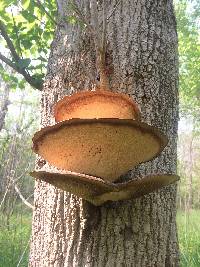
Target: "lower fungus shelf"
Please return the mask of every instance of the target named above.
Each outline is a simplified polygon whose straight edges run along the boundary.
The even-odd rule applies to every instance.
[[[68,172],[62,173],[42,171],[34,171],[29,174],[37,179],[44,181],[57,187],[58,188],[73,194],[84,199],[88,201],[94,205],[98,206],[108,201],[114,201],[125,200],[140,197],[144,195],[152,192],[179,180],[179,176],[170,174],[166,174],[150,175],[142,178],[138,180],[131,180],[127,182],[119,183],[113,183],[102,180],[102,179],[87,175],[73,172]]]

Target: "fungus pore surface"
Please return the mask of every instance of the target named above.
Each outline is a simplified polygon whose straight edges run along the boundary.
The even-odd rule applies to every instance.
[[[116,93],[109,91],[84,91],[80,92],[74,94],[70,96],[66,96],[61,100],[56,103],[54,109],[54,114],[56,122],[67,120],[73,118],[91,119],[92,118],[110,118],[131,119],[135,119],[140,120],[140,113],[138,108],[135,102],[131,98],[124,94],[120,93]]]
[[[153,127],[141,122],[132,120],[108,119],[71,119],[73,120],[64,121],[52,126],[45,127],[35,134],[33,140],[33,150],[54,166],[62,169],[85,174],[101,178],[107,181],[115,181],[121,175],[140,163],[150,160],[157,156],[163,150],[167,143],[166,137]]]
[[[101,205],[108,201],[112,201],[123,200],[140,197],[146,194],[150,193],[174,182],[180,179],[177,175],[164,174],[150,175],[142,178],[138,180],[131,180],[127,182],[121,183],[115,183],[106,182],[101,179],[94,177],[72,172],[62,172],[62,173],[42,171],[35,171],[29,174],[35,178],[44,181],[53,185],[65,191],[69,192],[78,196],[88,201],[97,206]]]

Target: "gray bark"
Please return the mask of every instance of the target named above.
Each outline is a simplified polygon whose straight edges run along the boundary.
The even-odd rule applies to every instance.
[[[4,86],[3,84],[3,93],[2,98],[0,104],[0,132],[3,128],[5,123],[5,118],[8,110],[8,106],[10,103],[9,99],[9,95],[10,89],[9,84],[5,84]]]
[[[172,185],[153,193],[135,200],[108,203],[100,207],[95,207],[76,197],[55,188],[43,182],[37,182],[35,189],[35,209],[33,218],[32,239],[30,257],[30,266],[78,267],[85,266],[91,267],[96,266],[139,266],[179,266],[179,259],[176,224],[176,185]],[[169,137],[169,143],[167,147],[159,157],[151,162],[140,165],[121,179],[129,179],[154,173],[176,173],[176,154],[178,111],[177,89],[178,85],[177,52],[177,43],[176,24],[171,0],[135,0],[133,1],[121,1],[109,20],[108,27],[108,52],[107,59],[110,69],[111,90],[127,93],[134,97],[142,112],[142,120],[158,128]],[[46,80],[41,101],[43,126],[54,124],[53,111],[53,106],[55,102],[66,94],[70,94],[78,90],[90,89],[93,85],[90,77],[96,75],[94,46],[89,37],[79,26],[67,24],[62,17],[67,15],[67,3],[59,0],[60,20],[51,49]],[[81,1],[81,7],[89,18],[88,5],[88,0]],[[107,1],[108,13],[112,12],[114,1]],[[45,163],[39,162],[40,167]]]

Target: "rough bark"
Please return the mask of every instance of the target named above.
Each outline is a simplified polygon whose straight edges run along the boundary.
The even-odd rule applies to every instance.
[[[172,185],[156,192],[135,200],[108,203],[100,207],[95,207],[76,197],[63,192],[42,182],[37,182],[35,189],[35,208],[33,220],[32,239],[30,257],[30,266],[57,266],[61,267],[82,266],[92,267],[97,266],[139,266],[179,266],[179,258],[176,225],[176,185]],[[142,112],[142,120],[158,128],[169,137],[169,143],[167,147],[159,157],[151,162],[141,165],[122,178],[126,179],[142,177],[146,174],[159,173],[176,173],[176,151],[178,114],[177,83],[178,72],[177,67],[177,43],[176,24],[171,0],[134,0],[132,1],[120,1],[108,24],[108,42],[109,48],[107,59],[109,65],[111,85],[112,90],[120,91],[129,94],[134,97]],[[70,25],[63,19],[67,14],[67,1],[58,1],[60,20],[51,49],[46,80],[41,101],[42,111],[42,126],[54,124],[53,111],[53,104],[64,95],[73,93],[77,90],[89,89],[93,86],[91,77],[96,75],[94,46],[88,35],[77,25]],[[81,1],[81,7],[89,18],[88,5],[88,0]],[[107,1],[108,13],[112,12],[115,1]],[[39,167],[46,163],[39,160]]]

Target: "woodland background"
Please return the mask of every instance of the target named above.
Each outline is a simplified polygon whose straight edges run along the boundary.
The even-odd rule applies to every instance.
[[[38,1],[24,0],[20,1],[2,0],[0,4],[0,29],[1,33],[0,42],[0,172],[0,266],[27,266],[30,238],[34,183],[33,179],[29,176],[29,172],[34,169],[35,156],[31,150],[33,133],[39,128],[40,120],[40,92],[45,75],[45,71],[56,21],[56,3],[52,1]],[[178,173],[181,178],[178,187],[177,206],[178,210],[177,217],[181,255],[181,266],[200,266],[200,226],[199,222],[200,214],[200,78],[200,2],[196,0],[177,0],[174,4],[176,12],[179,39],[180,99],[180,111],[178,153]],[[73,15],[65,19],[73,24],[79,23]],[[13,46],[9,47],[5,37],[10,39]],[[73,8],[72,4],[69,8]]]

